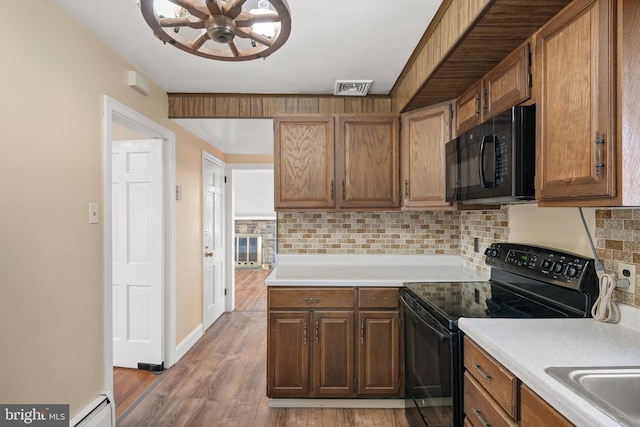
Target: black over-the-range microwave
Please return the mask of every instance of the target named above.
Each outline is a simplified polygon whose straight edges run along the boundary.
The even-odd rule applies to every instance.
[[[524,202],[535,200],[534,187],[535,165],[535,105],[513,107],[478,126],[462,134],[446,144],[446,200],[450,202],[459,202],[463,204],[500,204]]]

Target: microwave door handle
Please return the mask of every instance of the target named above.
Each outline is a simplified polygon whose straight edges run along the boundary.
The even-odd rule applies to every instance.
[[[493,136],[483,136],[480,147],[480,151],[478,159],[479,163],[479,167],[480,181],[482,188],[491,188],[493,183],[486,180],[485,164],[486,142],[493,142]]]

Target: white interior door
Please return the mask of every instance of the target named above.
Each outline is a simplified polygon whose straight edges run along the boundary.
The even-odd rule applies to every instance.
[[[225,290],[224,271],[225,265],[224,228],[224,167],[220,164],[204,156],[203,161],[203,323],[206,330],[225,310]]]
[[[138,364],[163,365],[163,228],[162,141],[158,139],[145,140],[112,141],[112,200],[113,322],[113,365],[121,367],[138,368]]]

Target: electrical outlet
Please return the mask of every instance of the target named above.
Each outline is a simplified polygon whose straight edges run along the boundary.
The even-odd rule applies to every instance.
[[[630,293],[635,294],[636,270],[636,266],[632,264],[620,263],[618,264],[617,277],[619,279],[625,279],[629,280],[630,284],[628,288],[620,288],[620,290]]]

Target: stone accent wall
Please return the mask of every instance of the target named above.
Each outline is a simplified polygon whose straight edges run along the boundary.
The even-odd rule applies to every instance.
[[[276,249],[276,233],[277,229],[276,220],[235,220],[235,233],[250,234],[260,234],[262,237],[262,264],[270,264],[270,269],[275,266],[277,254]]]
[[[405,254],[409,255],[438,254],[456,255],[460,253],[460,225],[458,212],[280,212],[278,216],[278,254]]]
[[[598,256],[608,273],[617,273],[618,263],[622,262],[636,265],[636,295],[619,289],[615,290],[614,299],[618,301],[640,307],[640,296],[638,292],[638,274],[640,270],[640,209],[597,209],[596,214],[596,248]]]

